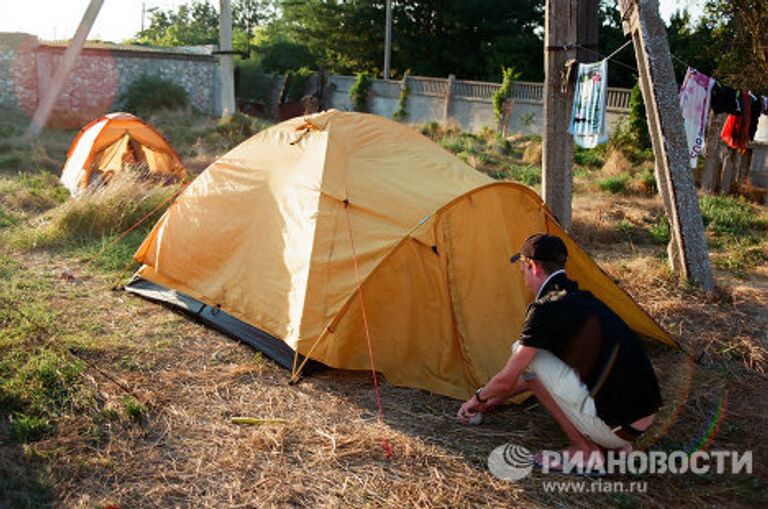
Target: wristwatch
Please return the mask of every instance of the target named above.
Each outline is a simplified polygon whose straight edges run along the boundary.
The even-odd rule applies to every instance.
[[[481,397],[481,392],[483,391],[484,387],[479,387],[475,392],[475,397],[479,403],[487,403],[488,399],[485,399]]]

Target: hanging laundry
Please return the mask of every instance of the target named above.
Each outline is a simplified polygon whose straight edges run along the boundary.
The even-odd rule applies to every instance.
[[[593,148],[608,140],[605,117],[607,92],[607,59],[600,62],[587,64],[580,63],[579,67],[572,111],[572,116],[568,131],[572,135],[576,144],[583,148]]]
[[[728,146],[742,153],[746,152],[746,145],[750,138],[750,125],[752,121],[752,104],[751,95],[747,92],[743,92],[741,99],[741,104],[742,114],[738,115],[731,114],[727,118],[720,136]]]
[[[679,97],[689,149],[690,168],[696,168],[697,160],[704,147],[708,113],[710,108],[710,97],[715,81],[709,77],[689,67],[685,76],[680,92]]]
[[[741,101],[739,92],[732,88],[715,83],[712,89],[710,105],[712,110],[715,114],[726,113],[736,115],[742,113],[741,105]]]

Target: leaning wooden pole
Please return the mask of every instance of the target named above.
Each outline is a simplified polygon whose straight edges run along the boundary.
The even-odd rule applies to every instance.
[[[55,103],[63,88],[81,50],[105,0],[91,0],[89,5],[74,36],[67,47],[60,63],[56,68],[51,82],[51,86],[40,102],[27,129],[27,136],[37,137],[45,126],[53,110]]]
[[[671,238],[668,250],[673,270],[683,279],[698,285],[706,290],[712,290],[714,286],[713,276],[693,174],[689,166],[688,151],[682,115],[679,105],[678,92],[665,28],[658,11],[658,0],[620,0],[624,32],[631,35],[634,44],[642,94],[645,102],[649,128],[655,159],[655,176],[669,222]]]

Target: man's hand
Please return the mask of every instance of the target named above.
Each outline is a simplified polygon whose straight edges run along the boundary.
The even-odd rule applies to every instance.
[[[473,396],[462,405],[458,412],[457,416],[458,420],[464,424],[469,424],[469,420],[478,413],[482,413],[488,410],[488,405],[481,403]]]

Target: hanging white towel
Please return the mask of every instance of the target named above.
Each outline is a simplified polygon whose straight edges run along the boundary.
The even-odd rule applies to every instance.
[[[579,67],[571,120],[568,131],[574,138],[575,143],[584,148],[593,148],[608,140],[605,117],[607,92],[607,59],[600,62],[587,64],[581,63]]]
[[[689,149],[690,167],[695,168],[697,164],[697,158],[704,148],[708,115],[710,106],[711,91],[716,81],[692,68],[688,68],[679,95],[680,104],[683,116],[687,140]]]

